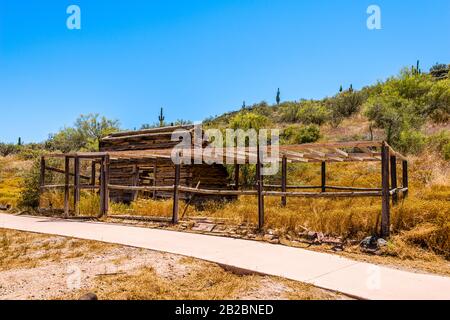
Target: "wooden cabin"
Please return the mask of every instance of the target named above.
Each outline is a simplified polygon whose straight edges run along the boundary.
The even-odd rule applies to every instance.
[[[112,134],[100,140],[100,152],[118,152],[123,153],[130,150],[130,156],[111,157],[109,168],[109,182],[114,185],[137,186],[173,186],[175,179],[175,166],[167,152],[180,142],[171,140],[173,131],[180,129],[189,131],[193,140],[194,125],[176,126],[155,128],[136,131],[121,132]],[[205,189],[218,189],[228,190],[229,181],[227,169],[224,165],[216,164],[212,165],[202,164],[182,165],[180,169],[180,185]],[[129,203],[137,198],[138,191],[112,190],[110,194],[110,201]],[[232,196],[204,195],[197,195],[191,199],[193,203],[199,205],[207,201],[216,201],[231,200],[237,197]],[[139,195],[157,199],[172,197],[172,192],[158,191],[146,192],[140,191]],[[188,195],[181,193],[180,199],[189,199]],[[141,155],[145,152],[145,157]]]

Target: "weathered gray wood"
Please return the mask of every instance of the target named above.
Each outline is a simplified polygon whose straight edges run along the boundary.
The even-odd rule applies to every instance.
[[[180,169],[181,165],[176,163],[175,168],[174,190],[173,199],[173,208],[172,223],[177,224],[178,222],[178,217],[179,197],[179,193],[180,175]]]
[[[390,188],[393,189],[397,189],[397,172],[396,167],[397,161],[396,156],[391,156],[390,159],[390,164],[391,184]],[[392,203],[393,205],[397,204],[398,200],[398,194],[396,193],[395,192],[392,196]]]
[[[390,151],[388,146],[384,145],[382,147],[382,167],[381,171],[382,189],[382,202],[381,225],[381,237],[387,238],[390,234],[390,198],[389,175],[389,171]]]
[[[58,173],[65,174],[65,170],[61,170],[61,169],[49,166],[45,166],[45,169],[49,171],[57,172]],[[80,174],[80,178],[88,180],[90,180],[90,178],[91,177]],[[73,177],[74,175],[74,173],[69,172],[69,175]]]
[[[173,185],[169,186],[129,186],[115,185],[109,184],[108,187],[111,190],[118,190],[137,191],[173,191],[174,187]],[[191,188],[194,190],[196,189]]]

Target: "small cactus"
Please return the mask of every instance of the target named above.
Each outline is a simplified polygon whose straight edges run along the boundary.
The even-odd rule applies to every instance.
[[[276,101],[277,105],[279,105],[281,100],[280,95],[280,89],[278,88],[276,97]]]

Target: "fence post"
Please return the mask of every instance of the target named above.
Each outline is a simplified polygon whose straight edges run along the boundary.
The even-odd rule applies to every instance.
[[[179,197],[179,193],[178,189],[180,181],[180,164],[175,164],[175,171],[174,186],[173,205],[173,210],[172,223],[177,225],[178,221],[178,215]]]
[[[256,168],[257,180],[258,202],[258,226],[260,230],[262,230],[264,226],[264,205],[263,186],[262,165],[261,161],[260,150],[259,144],[258,143],[257,150],[257,163]]]
[[[326,162],[323,161],[321,164],[321,190],[322,192],[326,192]]]
[[[239,181],[240,169],[240,165],[237,163],[235,164],[234,181],[235,179],[234,184],[235,184],[234,188],[235,190],[239,190]]]
[[[408,162],[405,160],[403,160],[402,163],[402,188],[408,188]],[[408,195],[409,190],[405,190],[403,194],[403,198],[406,198]]]
[[[109,209],[109,187],[109,183],[110,171],[109,173],[110,167],[110,157],[108,153],[105,157],[105,187],[104,185],[105,191],[105,206],[104,215],[108,215]]]
[[[391,169],[390,167],[391,177],[391,189],[398,189],[397,188],[397,173],[396,166],[397,160],[396,156],[391,156],[390,159],[390,163]],[[398,195],[397,190],[395,190],[395,192],[392,196],[392,203],[393,205],[397,204],[398,200]]]
[[[69,203],[70,183],[70,158],[67,156],[64,157],[65,165],[65,171],[64,169],[65,174],[65,178],[64,197],[64,216],[67,218],[69,215]]]
[[[91,185],[94,186],[95,186],[96,182],[96,165],[95,160],[92,160],[91,167]]]
[[[99,176],[100,182],[100,212],[99,217],[103,216],[104,215],[106,211],[105,210],[105,156],[102,156],[100,160],[100,178]]]
[[[284,155],[283,154],[282,161],[282,169],[281,190],[282,192],[286,192],[287,190],[287,157]],[[282,207],[286,207],[287,203],[287,199],[286,195],[283,195],[281,199],[281,205]]]
[[[381,237],[385,238],[389,237],[390,231],[390,205],[389,174],[389,148],[384,142],[382,145],[382,168],[381,172],[382,178],[382,205],[381,228]]]
[[[45,157],[43,156],[41,156],[40,163],[40,169],[39,186],[40,184],[39,193],[39,206],[40,208],[40,203],[41,195],[42,195],[44,191],[45,181],[45,165],[46,167]]]
[[[76,216],[80,215],[79,214],[79,210],[80,192],[80,160],[78,156],[79,155],[75,155],[74,174],[74,211]]]

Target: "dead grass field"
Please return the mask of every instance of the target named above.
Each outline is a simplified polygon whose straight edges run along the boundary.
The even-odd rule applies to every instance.
[[[174,299],[178,300],[215,299],[294,299],[298,300],[321,299],[348,299],[345,296],[308,285],[275,277],[237,274],[226,270],[216,264],[170,254],[97,242],[8,230],[0,229],[1,238],[0,247],[0,299],[77,299],[88,292],[95,292],[100,299],[136,300],[141,299]],[[77,270],[79,274],[79,285],[74,288],[69,285]]]

